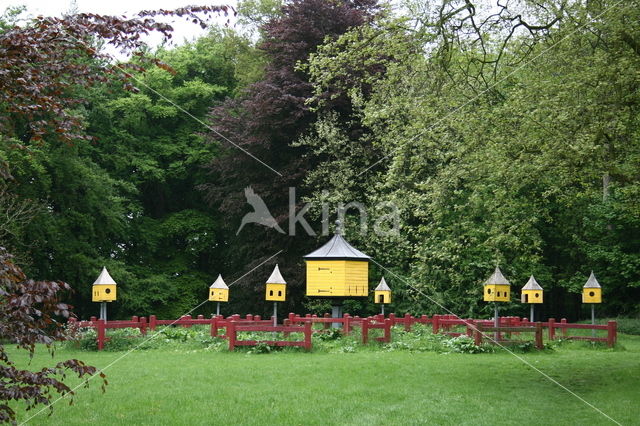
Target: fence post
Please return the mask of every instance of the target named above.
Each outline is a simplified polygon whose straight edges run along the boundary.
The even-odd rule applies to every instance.
[[[346,316],[344,319],[343,328],[344,335],[346,336],[350,335],[351,327],[351,318],[350,316]]]
[[[405,324],[405,330],[406,332],[410,332],[411,330],[411,324],[412,316],[408,313],[406,313],[404,317]]]
[[[305,350],[309,351],[311,350],[312,328],[312,324],[311,322],[307,322],[304,326],[304,338],[305,338],[304,342],[304,346]]]
[[[104,347],[105,339],[105,321],[102,319],[96,321],[97,323],[97,329],[98,351],[102,351]]]
[[[474,329],[473,325],[473,321],[472,319],[468,319],[466,322],[466,335],[469,337],[473,337],[473,329]]]
[[[369,319],[363,319],[362,324],[362,343],[366,345],[368,342],[368,333]]]
[[[288,317],[290,325],[295,325],[295,313],[290,312],[288,315]]]
[[[540,322],[536,322],[535,325],[536,328],[535,333],[535,339],[536,347],[539,349],[543,349],[543,345],[542,328],[542,323]]]
[[[435,314],[432,317],[432,330],[433,334],[437,334],[439,331],[439,315]]]
[[[234,352],[236,339],[236,334],[235,321],[230,321],[227,326],[227,335],[229,342],[229,350]]]
[[[157,319],[156,315],[151,315],[149,318],[149,328],[151,331],[155,331],[156,327],[156,323]]]
[[[555,320],[554,318],[550,318],[548,319],[549,335],[549,340],[552,341],[555,339]]]
[[[384,322],[384,342],[389,343],[391,342],[391,333],[392,321],[389,319],[385,319]]]
[[[615,344],[617,339],[617,322],[615,321],[608,321],[607,328],[607,343],[608,347],[614,347]]]
[[[256,315],[253,317],[254,321],[261,321],[262,319],[260,315]]]
[[[562,334],[563,338],[567,337],[567,329],[568,328],[564,327],[560,330],[562,330]],[[562,318],[560,322],[563,324],[566,324],[567,322],[566,318]]]
[[[326,321],[323,325],[323,329],[329,329],[329,328],[331,324],[327,322]],[[322,316],[325,318],[331,318],[331,315],[328,313],[326,313]]]
[[[210,333],[211,337],[217,337],[218,333],[218,320],[217,316],[213,316],[210,321],[211,326],[210,327]]]
[[[140,320],[139,326],[141,334],[146,336],[147,332],[147,321],[146,317],[141,317]]]
[[[198,315],[197,318],[199,320],[204,319],[204,315]]]
[[[474,342],[476,346],[480,346],[482,343],[482,333],[479,328],[480,327],[476,325],[476,328],[473,330]]]

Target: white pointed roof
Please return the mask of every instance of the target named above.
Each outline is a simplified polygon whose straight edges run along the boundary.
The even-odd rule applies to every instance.
[[[601,287],[594,274],[593,271],[592,271],[589,278],[588,279],[583,288],[601,288]]]
[[[265,283],[270,284],[286,284],[286,282],[282,276],[279,269],[278,265],[277,263],[272,273]]]
[[[346,259],[370,260],[370,257],[353,247],[337,232],[326,244],[314,251],[304,256],[305,259],[324,259],[328,260],[333,259],[335,260]]]
[[[375,287],[374,291],[391,291],[384,278],[385,277],[382,277],[380,282],[376,288]]]
[[[228,289],[228,287],[224,281],[220,273],[217,278],[214,282],[210,287],[211,288],[224,289]]]
[[[94,281],[93,285],[116,285],[116,283],[110,275],[107,270],[105,266],[103,268],[97,279]]]
[[[510,285],[509,281],[506,279],[500,270],[497,266],[494,272],[484,284],[485,285]]]
[[[522,289],[523,290],[543,290],[543,289],[538,283],[532,274],[528,281]]]

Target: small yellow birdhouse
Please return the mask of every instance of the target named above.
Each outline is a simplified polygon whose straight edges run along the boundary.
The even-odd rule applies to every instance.
[[[484,283],[484,301],[489,302],[506,302],[510,301],[510,284],[497,266],[491,277]]]
[[[110,275],[104,266],[101,272],[98,277],[93,284],[92,293],[92,302],[108,302],[115,301],[117,292],[116,289],[117,284]]]
[[[215,281],[210,287],[209,294],[209,301],[224,302],[228,302],[229,293],[229,289],[220,274]]]
[[[391,304],[391,290],[385,280],[383,276],[378,286],[374,290],[374,303],[381,304]]]
[[[594,304],[598,303],[602,303],[602,296],[601,291],[602,291],[601,287],[592,271],[591,274],[587,281],[583,287],[582,300],[583,303],[590,303]]]
[[[306,264],[306,295],[320,297],[368,297],[368,273],[369,257],[352,246],[337,232],[326,244],[304,257]]]
[[[265,295],[267,301],[285,301],[286,297],[286,282],[280,272],[277,263],[271,275],[267,280],[266,285],[266,297]]]
[[[543,289],[538,283],[532,275],[526,284],[522,289],[521,294],[521,303],[538,304],[543,303]]]

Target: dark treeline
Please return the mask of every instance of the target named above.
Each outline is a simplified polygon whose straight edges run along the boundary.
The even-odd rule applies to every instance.
[[[640,30],[639,2],[516,1],[504,7],[490,2],[408,0],[391,5],[371,0],[240,1],[237,28],[212,27],[206,36],[178,47],[142,48],[126,66],[132,77],[126,83],[108,71],[88,84],[67,84],[51,95],[80,100],[64,105],[64,112],[79,129],[66,141],[33,124],[37,119],[11,107],[20,101],[4,95],[0,112],[0,246],[7,247],[30,277],[66,280],[76,291],[69,300],[83,318],[99,311],[90,301],[91,284],[104,265],[119,284],[119,300],[110,307],[111,316],[150,315],[175,318],[201,303],[219,272],[232,287],[224,313],[269,314],[271,306],[263,301],[264,282],[277,262],[290,285],[283,311],[324,312],[329,303],[304,298],[304,255],[324,242],[322,206],[326,206],[332,230],[338,207],[359,202],[368,215],[363,233],[357,208],[347,209],[344,222],[347,239],[375,259],[369,275],[372,289],[383,274],[394,292],[393,310],[399,313],[443,313],[434,301],[461,315],[485,316],[490,310],[482,300],[482,283],[498,264],[512,284],[514,302],[506,304],[502,312],[522,316],[529,310],[515,299],[531,273],[546,291],[541,315],[577,319],[588,315],[578,295],[592,269],[603,286],[602,315],[637,315],[640,310]],[[248,188],[263,199],[282,231],[249,222],[238,232],[243,216],[251,210],[244,191]],[[73,53],[76,47],[55,54],[98,74],[111,67],[107,58],[82,59]],[[309,235],[299,222],[290,234],[290,188],[295,188],[295,212],[312,205],[305,217],[317,235]],[[371,300],[347,302],[346,309],[357,315],[377,311]],[[7,12],[0,27],[4,56],[15,13]],[[392,232],[383,232],[373,223],[398,212]],[[215,308],[208,302],[192,313],[209,315]]]

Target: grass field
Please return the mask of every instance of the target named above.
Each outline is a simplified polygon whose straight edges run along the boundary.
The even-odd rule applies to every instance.
[[[428,424],[447,425],[506,425],[539,424],[554,425],[615,424],[604,416],[508,353],[466,354],[359,349],[354,353],[304,352],[288,351],[265,354],[214,352],[197,349],[184,350],[172,348],[135,351],[105,370],[109,381],[106,393],[100,391],[98,379],[87,388],[78,389],[73,405],[60,401],[49,418],[47,409],[28,424],[59,425],[197,425],[230,424],[264,425],[273,424],[300,425],[396,425]],[[618,349],[591,348],[587,343],[570,343],[549,351],[517,354],[623,425],[640,424],[640,336],[620,335]],[[59,348],[55,359],[79,358],[104,369],[125,352],[90,352]],[[52,361],[44,349],[36,354],[31,367],[50,365]],[[26,365],[26,355],[11,351],[13,357]],[[19,421],[26,420],[37,411],[20,412]]]

